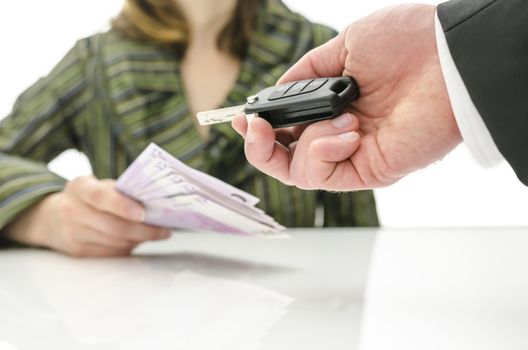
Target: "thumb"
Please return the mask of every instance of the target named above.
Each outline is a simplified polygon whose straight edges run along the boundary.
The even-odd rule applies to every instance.
[[[317,77],[324,77],[341,76],[344,70],[344,66],[347,53],[345,46],[345,30],[336,37],[324,44],[310,51],[306,54],[296,63],[278,80],[277,84],[283,83],[296,80],[300,80]]]
[[[357,183],[360,179],[354,166],[351,165],[350,157],[359,149],[361,140],[358,132],[353,131],[338,135],[331,135],[314,140],[310,146],[306,167],[306,178],[309,184],[309,188],[325,189],[331,191],[338,191],[352,185],[359,186]]]

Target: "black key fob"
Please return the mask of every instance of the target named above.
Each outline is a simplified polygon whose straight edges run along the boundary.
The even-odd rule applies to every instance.
[[[256,113],[262,118],[266,119],[274,128],[278,128],[332,118],[342,114],[344,108],[359,97],[359,87],[352,77],[331,77],[329,78],[318,78],[292,82],[264,89],[256,95],[249,97],[244,107],[245,114]]]

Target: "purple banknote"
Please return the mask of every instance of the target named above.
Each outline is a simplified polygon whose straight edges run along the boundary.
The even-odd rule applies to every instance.
[[[119,191],[143,204],[147,212],[145,221],[149,224],[171,228],[209,231],[268,237],[288,237],[282,231],[284,227],[255,206],[259,202],[258,198],[216,178],[192,168],[186,165],[155,144],[150,144],[117,180],[116,187]]]

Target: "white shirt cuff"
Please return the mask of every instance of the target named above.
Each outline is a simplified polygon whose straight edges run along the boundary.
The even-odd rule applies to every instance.
[[[436,39],[439,58],[443,75],[454,114],[457,123],[465,143],[471,153],[481,166],[488,167],[492,166],[504,159],[493,140],[491,135],[474,104],[451,55],[442,26],[436,15]]]

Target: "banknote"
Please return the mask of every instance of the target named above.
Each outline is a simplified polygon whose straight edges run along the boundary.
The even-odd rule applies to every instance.
[[[284,227],[256,206],[259,202],[258,198],[214,177],[188,166],[158,146],[152,143],[142,152],[116,181],[116,187],[119,191],[143,204],[146,210],[146,217],[145,222],[154,225],[177,229],[200,230],[275,238],[283,238],[288,236],[283,232]]]

